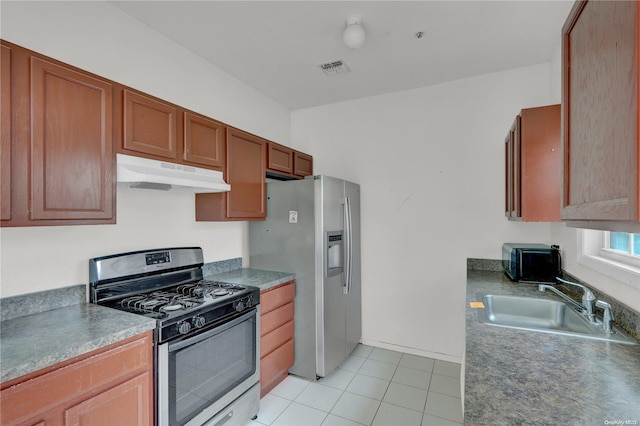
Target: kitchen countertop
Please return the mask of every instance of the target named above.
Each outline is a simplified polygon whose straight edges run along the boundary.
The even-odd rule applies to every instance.
[[[39,309],[48,309],[41,312],[29,311],[27,315],[13,318],[8,315],[0,324],[0,382],[5,382],[84,354],[143,332],[155,328],[155,320],[129,313],[88,303],[81,303],[50,309],[56,305],[42,307],[43,301],[55,296],[60,290],[50,291],[3,300],[3,312],[8,313],[20,309],[25,310],[32,305],[37,305]],[[246,268],[209,274],[204,278],[231,283],[258,287],[263,291],[295,279],[295,274]],[[77,289],[71,288],[62,290],[68,292]]]
[[[548,425],[555,424],[588,425],[623,424],[640,425],[640,345],[629,345],[487,325],[479,322],[477,310],[470,308],[469,302],[478,300],[476,293],[502,294],[552,298],[557,298],[548,292],[541,294],[535,284],[517,284],[508,280],[502,272],[468,270],[467,279],[465,381],[465,425]]]
[[[264,291],[284,283],[291,281],[295,279],[295,274],[289,273],[247,268],[244,268],[222,273],[207,275],[205,277],[206,279],[242,285],[259,287],[261,291]]]
[[[88,303],[81,303],[2,321],[0,325],[1,330],[0,337],[0,382],[5,382],[73,358],[155,328],[155,320],[140,316]]]

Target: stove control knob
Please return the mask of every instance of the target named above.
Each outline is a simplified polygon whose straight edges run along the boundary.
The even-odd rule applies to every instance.
[[[251,307],[255,305],[254,304],[253,301],[252,296],[248,296],[247,298],[246,296],[246,305],[247,307]]]
[[[235,306],[235,310],[238,312],[244,311],[245,307],[243,300],[238,300]]]
[[[192,324],[197,328],[202,328],[205,324],[206,321],[204,317],[200,316],[195,316],[192,320]]]
[[[189,322],[185,321],[181,321],[177,323],[178,330],[180,334],[188,334],[191,329],[191,325]]]

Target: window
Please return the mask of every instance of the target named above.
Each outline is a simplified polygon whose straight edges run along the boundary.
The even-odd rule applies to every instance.
[[[600,254],[604,257],[617,261],[633,265],[640,266],[640,234],[633,234],[621,232],[609,232],[603,231],[603,242]]]
[[[578,232],[578,245],[579,249],[578,258],[578,263],[631,286],[640,289],[640,234],[632,234],[617,232],[600,231],[583,229]]]

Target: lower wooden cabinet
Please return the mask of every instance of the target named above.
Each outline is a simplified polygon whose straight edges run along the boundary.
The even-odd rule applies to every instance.
[[[3,384],[0,393],[0,402],[2,409],[0,416],[0,424],[7,425],[121,425],[152,426],[154,421],[153,362],[152,336],[150,331],[66,362]]]
[[[261,352],[260,369],[261,397],[265,395],[286,377],[289,369],[294,363],[294,312],[295,282],[291,281],[261,293]]]

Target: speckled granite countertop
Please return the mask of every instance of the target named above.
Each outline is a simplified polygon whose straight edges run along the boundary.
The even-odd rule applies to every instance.
[[[88,303],[82,303],[6,320],[0,323],[0,349],[1,371],[0,382],[4,382],[92,351],[154,328],[156,321],[144,317]]]
[[[143,332],[155,328],[155,321],[144,317],[84,302],[86,288],[83,284],[66,288],[0,299],[0,382],[5,382],[84,354]],[[246,268],[241,269],[241,258],[207,264],[205,268],[205,278],[213,280],[258,287],[263,291],[295,279],[295,274]]]
[[[295,274],[282,272],[262,270],[247,268],[243,268],[222,273],[206,275],[204,278],[212,280],[226,282],[236,284],[259,287],[261,291],[266,290],[295,279]]]
[[[541,296],[535,285],[511,283],[501,272],[475,271],[469,270],[467,281],[465,384],[465,425],[545,425],[560,424],[573,425],[640,424],[640,345],[633,346],[487,325],[479,322],[476,310],[469,307],[469,302],[477,300],[476,293],[507,294],[529,296]]]

